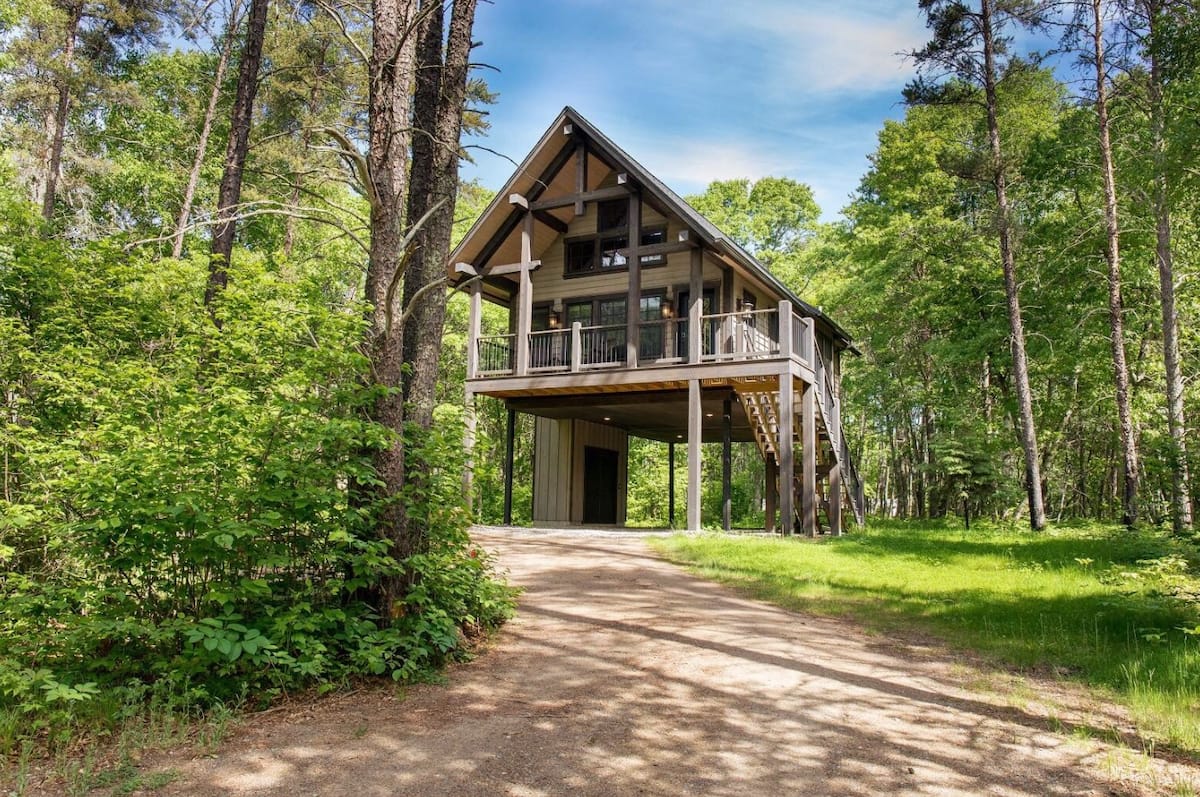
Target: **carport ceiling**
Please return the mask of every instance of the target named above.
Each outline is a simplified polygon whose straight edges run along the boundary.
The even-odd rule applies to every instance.
[[[663,442],[687,442],[688,390],[579,395],[561,395],[508,399],[508,406],[520,412],[556,419],[579,419],[620,428],[632,435]],[[723,433],[722,426],[723,401],[728,398],[734,398],[731,408],[731,440],[738,442],[753,442],[755,438],[744,411],[731,390],[726,388],[702,389],[702,441],[707,442],[721,442]]]

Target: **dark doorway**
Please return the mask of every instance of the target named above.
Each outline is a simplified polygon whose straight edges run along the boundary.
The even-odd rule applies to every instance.
[[[584,480],[583,523],[615,524],[617,520],[618,458],[618,451],[590,446],[584,446]]]

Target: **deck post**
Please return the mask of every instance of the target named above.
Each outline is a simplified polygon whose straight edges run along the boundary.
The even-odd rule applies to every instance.
[[[802,468],[802,488],[801,499],[802,529],[804,534],[810,537],[815,537],[817,533],[816,478],[816,455],[817,443],[816,420],[816,385],[806,384],[803,389],[802,404],[802,421],[801,440],[803,461]]]
[[[790,366],[779,378],[778,444],[779,466],[780,523],[783,535],[789,536],[793,533],[795,524],[794,451],[794,389]]]
[[[466,458],[462,482],[463,493],[467,504],[470,517],[474,520],[475,514],[473,480],[475,461],[474,451],[477,433],[476,399],[473,391],[466,389],[464,396],[464,433],[463,444]]]
[[[778,304],[778,347],[780,355],[785,358],[790,358],[793,354],[793,338],[792,327],[793,319],[791,302],[785,299]]]
[[[778,482],[779,471],[777,461],[773,455],[769,453],[765,457],[765,531],[771,534],[775,532],[777,527],[776,520],[779,487]]]
[[[572,323],[571,329],[570,350],[570,368],[572,373],[576,373],[580,371],[582,363],[582,345],[581,322],[576,321]]]
[[[533,302],[531,272],[533,229],[533,213],[526,209],[524,216],[521,237],[521,261],[518,302],[516,341],[516,375],[524,376],[528,373],[529,343],[532,324],[532,308]]]
[[[703,308],[703,252],[698,246],[690,251],[690,273],[688,319],[688,342],[687,363],[698,363],[701,358],[703,333],[701,319]]]
[[[809,366],[815,368],[814,358],[815,348],[815,321],[810,317],[806,317],[801,320],[805,329],[801,355],[802,357]]]
[[[515,430],[516,412],[513,408],[509,408],[507,414],[505,460],[504,477],[505,481],[504,488],[504,525],[512,525],[513,484]]]
[[[832,464],[829,476],[829,490],[828,490],[830,533],[835,536],[841,536],[843,532],[842,507],[841,492],[842,488],[841,479],[840,465],[836,459]]]
[[[674,529],[675,525],[676,504],[675,487],[675,442],[668,442],[668,468],[669,472],[668,485],[668,510],[669,528]]]
[[[702,433],[702,422],[701,385],[699,379],[690,379],[689,384],[688,447],[687,525],[689,532],[699,532],[701,528],[701,475],[702,455],[701,451]]]
[[[470,290],[466,362],[466,378],[469,380],[478,377],[479,353],[478,349],[481,330],[482,299],[481,283],[478,279],[471,283]]]
[[[731,531],[731,480],[732,472],[731,449],[731,438],[732,432],[731,419],[732,403],[728,396],[723,402],[722,437],[722,516],[723,530],[727,532]]]
[[[635,191],[630,193],[627,222],[628,268],[628,280],[626,332],[626,368],[637,368],[639,351],[639,325],[641,318],[641,279],[639,250],[640,240],[640,194]]]

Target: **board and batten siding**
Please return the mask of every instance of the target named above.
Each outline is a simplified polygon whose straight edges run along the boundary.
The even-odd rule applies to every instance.
[[[535,416],[534,435],[534,474],[532,519],[534,523],[570,523],[570,505],[572,421],[539,417]]]
[[[617,523],[624,524],[626,517],[626,496],[628,484],[628,436],[622,429],[580,420],[535,417],[533,508],[532,519],[535,526],[562,523],[581,524],[583,517],[584,480],[584,447],[591,446],[616,451],[618,455],[617,496]]]

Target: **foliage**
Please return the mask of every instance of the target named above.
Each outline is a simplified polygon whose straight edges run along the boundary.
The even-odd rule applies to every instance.
[[[864,532],[815,544],[795,540],[678,536],[654,543],[665,555],[707,577],[737,586],[755,596],[799,611],[852,616],[884,632],[901,635],[913,628],[936,634],[954,646],[982,651],[1012,665],[1075,679],[1106,690],[1131,708],[1142,736],[1193,752],[1200,752],[1200,722],[1193,708],[1200,699],[1200,601],[1200,558],[1194,548],[1156,533],[1129,534],[1114,527],[1097,525],[1059,526],[1039,535],[994,525],[965,532],[958,524],[875,522]]]

